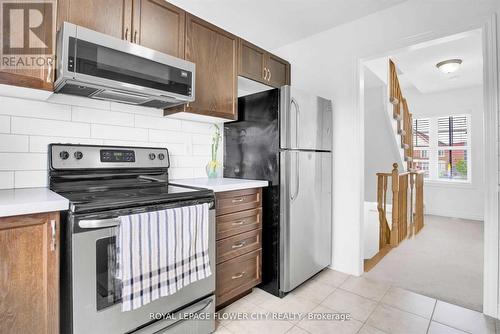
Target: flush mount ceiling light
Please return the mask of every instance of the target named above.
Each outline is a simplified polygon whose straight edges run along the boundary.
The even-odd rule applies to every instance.
[[[442,72],[446,74],[452,73],[457,71],[460,67],[462,63],[462,59],[450,59],[448,60],[442,61],[436,64],[436,67]]]

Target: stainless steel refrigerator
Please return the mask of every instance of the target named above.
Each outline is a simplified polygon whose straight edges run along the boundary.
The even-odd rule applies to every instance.
[[[284,85],[281,89],[274,89],[238,98],[238,121],[224,124],[224,176],[247,179],[267,179],[271,185],[263,190],[263,221],[262,288],[278,296],[282,296],[304,282],[330,264],[331,258],[332,212],[332,104],[329,100],[309,94]]]

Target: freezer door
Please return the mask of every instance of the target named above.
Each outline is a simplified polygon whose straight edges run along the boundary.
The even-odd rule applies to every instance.
[[[280,152],[280,160],[282,168],[281,179],[280,242],[282,246],[280,250],[280,291],[289,292],[330,264],[331,256],[332,208],[332,154],[328,152],[318,152],[290,150]]]
[[[296,149],[332,151],[332,101],[295,89],[290,86],[282,86],[281,91],[280,116],[280,128],[281,132],[280,145],[281,149]]]

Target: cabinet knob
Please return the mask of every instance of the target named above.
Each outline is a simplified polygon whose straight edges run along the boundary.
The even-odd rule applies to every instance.
[[[135,29],[134,36],[134,43],[137,43],[137,35],[138,31],[136,30]]]
[[[269,73],[268,77],[268,81],[272,80],[271,79],[272,74],[269,68],[268,70],[268,75]]]
[[[267,80],[267,69],[268,68],[264,67],[264,80]]]
[[[127,26],[125,33],[124,39],[127,40],[128,40],[128,35],[129,29]]]

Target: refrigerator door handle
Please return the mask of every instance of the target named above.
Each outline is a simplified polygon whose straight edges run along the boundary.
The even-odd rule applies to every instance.
[[[300,187],[300,179],[299,164],[300,166],[299,157],[300,157],[299,152],[295,152],[296,158],[295,165],[296,163],[295,172],[295,178],[296,188],[293,195],[292,194],[290,198],[293,202],[297,197],[299,193]]]
[[[291,104],[295,105],[296,115],[295,134],[296,144],[297,149],[299,146],[299,124],[300,112],[300,108],[298,103],[295,98],[291,98]]]

